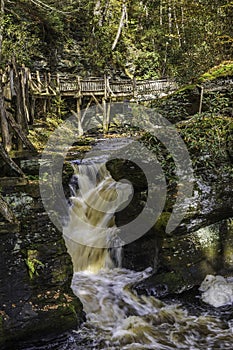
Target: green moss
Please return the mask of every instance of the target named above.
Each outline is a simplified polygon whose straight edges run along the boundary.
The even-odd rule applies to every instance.
[[[201,76],[198,81],[200,82],[204,82],[206,81],[215,79],[221,77],[233,76],[233,61],[223,61],[221,64],[212,68]]]
[[[27,266],[30,279],[31,279],[35,276],[38,276],[38,273],[37,268],[40,267],[44,267],[44,264],[40,261],[37,259],[38,255],[38,251],[36,250],[28,250],[27,253],[27,257],[25,260],[25,262]]]
[[[196,87],[196,85],[194,84],[191,84],[183,86],[182,87],[174,92],[173,95],[177,95],[183,92],[190,91],[194,90]]]

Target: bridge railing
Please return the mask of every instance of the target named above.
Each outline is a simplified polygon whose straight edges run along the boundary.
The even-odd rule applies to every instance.
[[[110,89],[110,93],[111,91],[115,94],[123,93],[133,93],[134,91],[134,85],[132,81],[130,80],[114,81],[108,80],[108,84]]]
[[[82,94],[87,95],[96,94],[108,96],[121,95],[140,95],[148,93],[158,93],[176,90],[176,84],[172,81],[164,79],[154,80],[142,80],[138,81],[134,80],[113,80],[106,77],[102,78],[93,78],[83,79],[77,76],[70,74],[71,75],[59,74],[56,75],[33,73],[30,80],[30,87],[34,95],[47,94],[55,94],[59,93],[62,95],[69,95]]]

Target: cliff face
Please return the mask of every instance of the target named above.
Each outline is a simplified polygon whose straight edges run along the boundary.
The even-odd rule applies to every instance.
[[[18,349],[25,344],[40,340],[40,345],[48,339],[59,335],[68,330],[76,329],[84,319],[81,303],[73,294],[70,288],[72,273],[72,264],[60,232],[52,225],[42,205],[39,190],[38,181],[18,180],[10,178],[0,178],[2,197],[7,201],[20,221],[20,226],[10,224],[1,219],[0,233],[1,237],[0,258],[0,349]]]

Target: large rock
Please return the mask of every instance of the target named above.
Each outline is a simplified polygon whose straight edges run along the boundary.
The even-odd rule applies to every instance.
[[[19,349],[27,340],[30,344],[39,339],[41,343],[59,335],[63,332],[77,328],[83,320],[84,316],[81,303],[72,292],[70,287],[72,275],[72,264],[60,232],[52,225],[42,205],[37,181],[32,181],[27,183],[4,179],[2,183],[2,194],[20,220],[21,228],[13,231],[11,225],[4,221],[4,229],[0,230],[1,239],[0,256],[0,349]]]

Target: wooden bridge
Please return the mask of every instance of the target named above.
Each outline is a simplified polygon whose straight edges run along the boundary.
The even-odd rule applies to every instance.
[[[167,79],[151,80],[141,80],[131,79],[115,80],[107,76],[83,78],[77,75],[71,74],[51,74],[48,72],[31,72],[26,66],[17,67],[15,63],[11,63],[4,72],[0,72],[1,84],[0,98],[2,106],[1,113],[1,139],[6,150],[10,150],[12,146],[11,132],[12,128],[17,135],[17,148],[22,149],[23,145],[32,150],[33,148],[26,136],[29,130],[29,126],[33,126],[35,117],[46,116],[49,114],[62,115],[62,105],[66,104],[65,109],[76,115],[79,126],[79,134],[82,135],[84,118],[88,119],[88,112],[90,107],[95,106],[96,114],[96,118],[102,123],[104,131],[107,131],[111,121],[111,102],[132,101],[137,102],[146,99],[154,99],[171,93],[178,88],[175,82]]]
[[[99,78],[94,77],[85,79],[75,75],[69,74],[60,74],[52,75],[48,73],[43,74],[35,73],[28,73],[28,81],[31,94],[36,97],[43,96],[50,96],[59,94],[64,97],[73,97],[75,98],[85,96],[101,96],[105,98],[119,99],[123,97],[133,98],[139,98],[146,95],[151,95],[158,98],[161,94],[168,94],[177,89],[177,84],[170,80],[165,79],[153,80],[138,80],[134,79],[114,80],[106,76]]]

